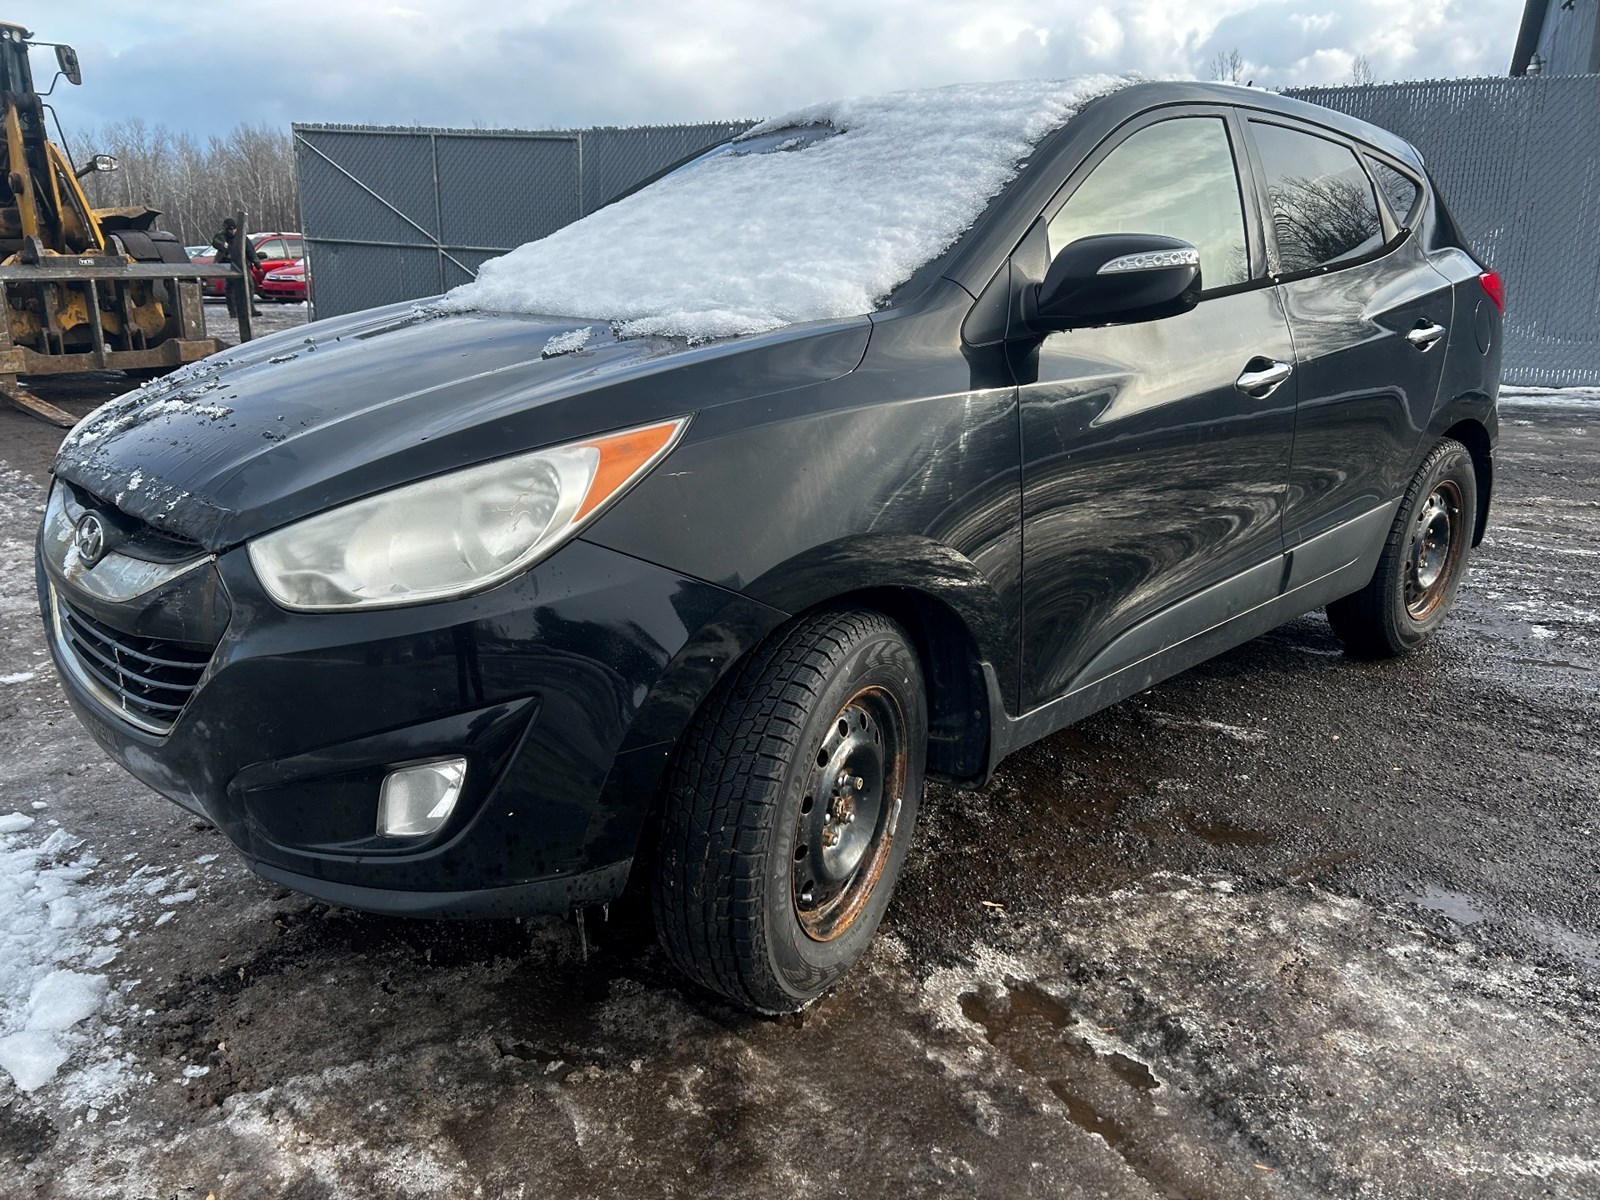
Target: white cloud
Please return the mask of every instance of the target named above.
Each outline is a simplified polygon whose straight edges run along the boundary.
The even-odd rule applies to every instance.
[[[436,0],[408,5],[369,0],[146,0],[135,6],[103,0],[33,0],[12,11],[46,40],[74,42],[84,62],[85,85],[59,88],[54,99],[65,123],[76,130],[132,115],[210,134],[240,122],[331,121],[539,127],[761,116],[824,98],[978,79],[1061,76],[1109,69],[1206,76],[1213,55],[1238,48],[1255,83],[1267,86],[1345,82],[1354,54],[1365,53],[1381,78],[1504,73],[1522,5],[1516,0],[1412,0],[1398,24],[1391,0],[1350,0],[1337,8],[1310,0],[1153,0],[1130,6],[1095,0],[874,0],[817,0],[784,8],[755,0]]]

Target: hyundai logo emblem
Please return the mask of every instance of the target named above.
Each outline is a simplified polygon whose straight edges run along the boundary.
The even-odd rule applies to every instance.
[[[100,518],[95,513],[87,513],[79,521],[76,527],[74,542],[80,561],[87,567],[93,567],[106,554],[107,544],[106,530]]]

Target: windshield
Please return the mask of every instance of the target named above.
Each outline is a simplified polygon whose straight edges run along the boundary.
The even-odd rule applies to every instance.
[[[649,185],[561,230],[483,265],[477,280],[449,293],[442,307],[568,316],[613,321],[624,335],[667,335],[697,340],[760,332],[796,322],[869,314],[918,269],[948,249],[1011,179],[1034,146],[1090,100],[1133,80],[1101,76],[1072,80],[974,84],[818,105],[757,126]]]

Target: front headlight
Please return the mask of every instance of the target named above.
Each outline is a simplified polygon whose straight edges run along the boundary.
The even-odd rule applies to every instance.
[[[492,586],[526,569],[564,543],[668,453],[688,423],[687,417],[478,465],[382,493],[284,527],[248,543],[249,560],[267,592],[281,606],[302,612],[398,606],[460,596]]]

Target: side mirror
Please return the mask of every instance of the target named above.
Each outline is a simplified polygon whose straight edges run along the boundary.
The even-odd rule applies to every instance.
[[[104,154],[95,154],[76,173],[78,178],[84,178],[91,174],[118,171],[119,163],[115,156]]]
[[[1179,239],[1149,234],[1108,234],[1081,238],[1069,244],[1056,256],[1037,292],[1029,323],[1048,330],[1109,323],[1148,320],[1180,313],[1194,307],[1201,287],[1199,253],[1195,247]]]
[[[82,81],[81,71],[78,58],[74,49],[70,46],[58,44],[55,49],[59,69],[69,82],[75,85],[81,85]]]

